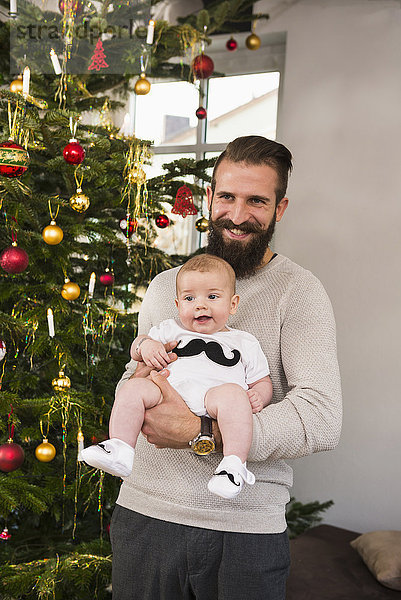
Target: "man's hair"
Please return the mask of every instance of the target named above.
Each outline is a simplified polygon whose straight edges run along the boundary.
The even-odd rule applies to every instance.
[[[182,275],[187,272],[218,272],[225,271],[228,276],[229,282],[232,288],[233,295],[235,292],[235,285],[236,279],[234,269],[224,259],[210,254],[200,254],[193,257],[183,264],[177,275],[176,282],[176,286],[178,291],[179,280]]]
[[[283,145],[279,143],[261,136],[252,135],[237,138],[228,144],[226,148],[220,155],[215,163],[212,178],[211,187],[214,194],[216,183],[216,175],[217,169],[223,159],[237,163],[242,162],[252,165],[260,165],[264,164],[269,166],[276,171],[278,179],[276,194],[276,206],[285,195],[288,183],[288,176],[292,169],[292,156],[289,150]]]

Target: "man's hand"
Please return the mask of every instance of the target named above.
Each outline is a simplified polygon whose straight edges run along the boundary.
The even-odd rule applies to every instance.
[[[264,407],[264,405],[261,394],[257,391],[252,389],[250,389],[246,391],[252,408],[252,412],[255,413],[260,412]]]
[[[158,448],[164,448],[166,447],[178,449],[189,448],[189,441],[198,435],[200,428],[200,418],[193,414],[189,409],[180,395],[169,383],[167,379],[169,372],[166,370],[159,372],[152,370],[150,374],[150,378],[161,390],[163,397],[162,402],[158,405],[145,411],[145,416],[142,431],[148,442],[153,444]]]

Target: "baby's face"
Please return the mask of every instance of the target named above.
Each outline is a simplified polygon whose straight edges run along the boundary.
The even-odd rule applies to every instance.
[[[239,299],[238,295],[233,294],[228,275],[224,272],[216,271],[205,272],[189,271],[184,273],[179,277],[176,302],[181,322],[186,329],[196,332],[209,334],[227,330],[226,324],[230,314],[235,314]]]

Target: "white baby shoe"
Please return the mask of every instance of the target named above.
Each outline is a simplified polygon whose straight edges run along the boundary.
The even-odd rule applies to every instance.
[[[215,473],[208,483],[208,488],[210,492],[227,499],[235,498],[240,492],[242,489],[245,482],[251,485],[255,484],[255,476],[246,467],[246,463],[242,463],[240,458],[235,455],[230,455],[224,457],[216,469]]]
[[[111,438],[92,446],[86,448],[81,451],[79,460],[83,461],[89,465],[115,476],[122,477],[126,477],[130,474],[132,470],[135,451],[129,444],[117,438]]]

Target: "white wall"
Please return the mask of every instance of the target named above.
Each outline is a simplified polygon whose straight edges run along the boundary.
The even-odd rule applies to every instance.
[[[401,529],[401,294],[401,176],[401,2],[388,0],[301,0],[276,18],[257,25],[257,33],[287,31],[287,48],[284,84],[277,138],[293,151],[295,166],[289,189],[290,205],[275,237],[275,249],[313,271],[320,278],[332,299],[338,327],[338,346],[344,398],[344,423],[341,443],[335,451],[294,461],[295,481],[293,493],[300,501],[333,499],[336,505],[326,513],[325,522],[361,532],[378,529]],[[270,2],[263,0],[257,4],[257,12],[269,9]]]

